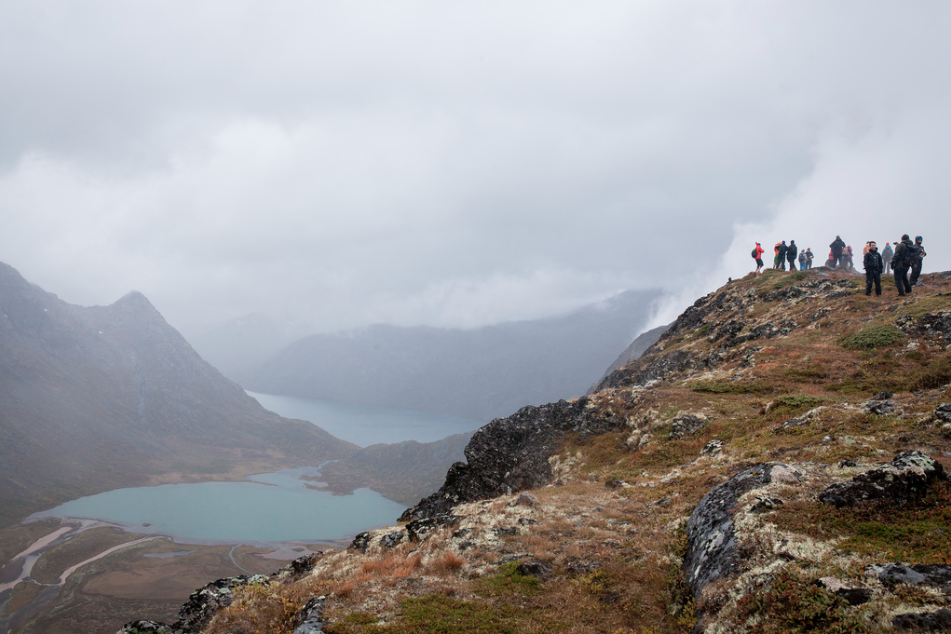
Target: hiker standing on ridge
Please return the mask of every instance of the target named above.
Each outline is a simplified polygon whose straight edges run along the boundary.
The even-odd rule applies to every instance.
[[[831,268],[839,268],[842,260],[843,251],[846,245],[844,241],[837,235],[836,239],[830,244],[832,265]]]
[[[776,254],[776,265],[774,268],[785,271],[785,260],[788,247],[787,246],[784,239],[781,242],[777,244],[775,248]]]
[[[789,271],[796,271],[796,261],[798,252],[798,248],[796,245],[794,240],[791,240],[786,252],[786,259],[789,264]]]
[[[912,292],[912,288],[908,278],[908,274],[909,268],[913,262],[916,254],[915,248],[908,235],[904,234],[901,242],[896,246],[892,261],[895,281],[899,296],[904,296]]]
[[[890,243],[886,242],[886,246],[881,253],[882,258],[884,267],[884,273],[891,273],[891,262],[893,255],[893,251],[892,247]]]
[[[915,239],[915,259],[911,266],[910,284],[915,287],[921,272],[923,262],[923,258],[927,255],[922,245],[922,236],[917,236]]]
[[[844,267],[849,271],[854,271],[853,256],[853,251],[851,246],[847,246],[844,252],[843,257],[843,261]]]
[[[864,267],[866,274],[866,296],[870,296],[873,283],[874,281],[876,296],[881,296],[881,274],[884,268],[882,258],[878,252],[876,243],[872,241],[868,243],[868,250],[865,255],[863,261]]]
[[[805,251],[800,251],[798,258],[799,266],[799,270],[807,270],[807,262],[806,255]]]
[[[756,262],[757,267],[754,273],[760,273],[762,268],[764,264],[762,257],[764,250],[760,243],[756,241],[755,246],[752,252],[752,255]]]
[[[806,269],[811,271],[814,255],[811,250],[808,246],[805,252],[806,264]]]

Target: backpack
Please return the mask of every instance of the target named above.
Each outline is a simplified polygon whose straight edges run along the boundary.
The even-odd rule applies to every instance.
[[[757,250],[758,249],[754,248],[751,254],[753,259],[757,259]]]
[[[896,248],[895,255],[900,265],[910,266],[915,262],[917,255],[917,248],[913,245],[909,245],[903,242]]]

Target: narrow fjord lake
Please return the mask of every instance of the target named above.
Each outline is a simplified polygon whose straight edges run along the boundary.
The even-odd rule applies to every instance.
[[[351,495],[336,495],[312,488],[315,479],[319,480],[319,468],[315,466],[253,476],[242,482],[208,482],[119,489],[70,501],[50,510],[34,514],[28,520],[50,517],[96,519],[121,525],[137,533],[169,535],[180,541],[218,543],[278,542],[305,540],[319,541],[345,538],[367,529],[393,523],[406,507],[367,489],[358,489]],[[362,446],[411,440],[430,442],[453,434],[476,430],[481,422],[404,410],[355,406],[310,399],[251,393],[265,407],[285,417],[307,420],[341,438]]]

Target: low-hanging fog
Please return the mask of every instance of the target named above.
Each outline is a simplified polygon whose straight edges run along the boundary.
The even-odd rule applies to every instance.
[[[628,289],[662,287],[678,295],[655,318],[662,323],[696,295],[752,270],[751,243],[794,239],[823,260],[836,233],[859,250],[866,240],[897,240],[903,232],[925,237],[925,271],[951,269],[947,248],[951,202],[951,85],[946,81],[951,54],[951,4],[940,2],[644,2],[166,2],[44,1],[0,4],[0,259],[69,302],[108,304],[132,289],[141,290],[176,327],[195,327],[259,311],[328,331],[373,323],[467,327],[559,313]]]

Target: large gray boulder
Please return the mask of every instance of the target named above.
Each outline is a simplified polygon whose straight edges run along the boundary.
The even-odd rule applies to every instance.
[[[748,492],[765,486],[775,481],[794,482],[799,480],[801,473],[793,467],[780,463],[759,464],[744,471],[708,492],[701,500],[690,516],[687,526],[688,549],[682,567],[687,583],[695,597],[699,598],[704,588],[717,579],[733,575],[737,570],[737,548],[735,538],[733,518],[738,499]]]

